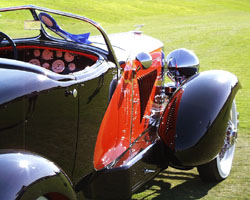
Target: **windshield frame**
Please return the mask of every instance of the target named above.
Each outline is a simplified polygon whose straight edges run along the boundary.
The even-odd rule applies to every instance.
[[[26,5],[24,6],[20,6],[4,8],[0,8],[0,12],[12,11],[19,10],[30,10],[34,19],[40,21],[35,11],[37,10],[59,15],[76,19],[83,21],[90,24],[96,28],[101,34],[103,37],[106,44],[108,50],[108,54],[107,58],[115,64],[117,69],[121,68],[120,67],[118,60],[115,54],[114,50],[108,37],[107,34],[101,26],[100,24],[88,18],[82,16],[64,12],[60,11],[32,5]]]

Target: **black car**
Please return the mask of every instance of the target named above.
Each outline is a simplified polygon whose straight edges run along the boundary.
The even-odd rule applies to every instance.
[[[0,9],[0,130],[0,200],[12,199],[63,200],[88,198],[93,199],[127,199],[144,184],[155,177],[158,173],[170,166],[180,169],[188,169],[197,167],[202,179],[220,181],[228,177],[231,169],[237,135],[238,115],[234,98],[241,85],[236,76],[228,72],[220,70],[212,70],[199,73],[199,60],[193,52],[183,48],[172,51],[164,58],[163,43],[138,31],[134,31],[107,35],[99,24],[85,17],[34,6],[22,6]]]

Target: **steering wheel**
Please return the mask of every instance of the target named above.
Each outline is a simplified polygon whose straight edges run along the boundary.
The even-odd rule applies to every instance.
[[[14,56],[14,60],[15,58],[17,61],[18,57],[18,53],[15,42],[6,34],[2,32],[0,32],[0,45],[2,43],[3,39],[5,39],[9,42],[13,49]]]

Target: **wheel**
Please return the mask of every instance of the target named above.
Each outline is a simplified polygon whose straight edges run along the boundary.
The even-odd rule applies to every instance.
[[[37,200],[48,200],[46,197],[42,196],[36,199]]]
[[[228,123],[226,135],[224,142],[224,146],[222,147],[221,151],[214,160],[213,160],[206,164],[197,167],[200,176],[202,180],[207,181],[217,181],[217,182],[221,181],[225,179],[229,176],[231,170],[235,149],[237,136],[238,116],[235,100],[234,99],[232,106],[230,116]]]
[[[14,60],[15,58],[17,61],[18,57],[18,53],[15,42],[6,34],[2,32],[0,32],[0,45],[2,43],[3,39],[5,39],[9,42],[13,49],[14,56]]]

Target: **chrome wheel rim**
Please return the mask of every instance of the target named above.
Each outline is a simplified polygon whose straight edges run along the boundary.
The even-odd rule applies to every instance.
[[[225,179],[230,173],[232,165],[235,149],[236,142],[237,138],[237,133],[238,117],[238,113],[237,113],[235,101],[233,101],[233,102],[230,114],[230,119],[228,122],[228,123],[225,140],[224,141],[224,146],[223,146],[221,151],[218,155],[216,161],[217,159],[217,164],[219,175],[220,173],[221,178]]]

